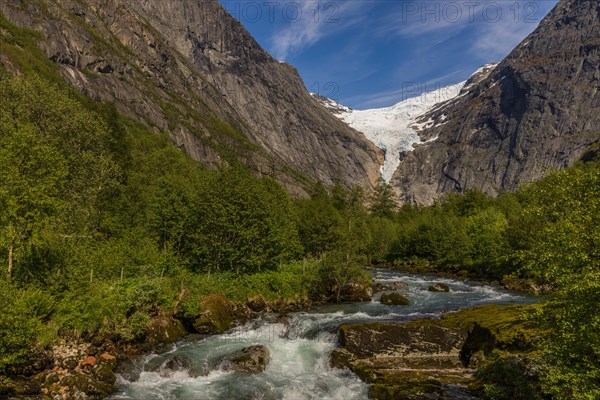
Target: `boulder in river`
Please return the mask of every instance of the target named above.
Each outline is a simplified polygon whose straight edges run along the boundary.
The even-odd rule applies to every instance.
[[[394,282],[389,284],[378,282],[373,285],[373,291],[378,292],[389,291],[393,291],[397,289],[397,288],[409,286],[406,282],[398,281],[399,282]]]
[[[180,320],[175,318],[171,314],[164,312],[159,312],[150,322],[147,328],[147,333],[146,342],[143,347],[143,348],[148,350],[162,343],[172,343],[179,340],[187,334],[186,330]]]
[[[174,372],[183,371],[189,371],[192,367],[192,360],[185,356],[177,355],[172,358],[166,362],[160,367],[159,372],[161,376],[166,377],[171,376]]]
[[[198,333],[205,334],[212,334],[223,333],[230,329],[232,325],[232,311],[230,303],[224,296],[217,294],[209,295],[201,301],[201,314],[193,323],[193,327]]]
[[[383,293],[380,300],[382,304],[389,305],[408,305],[409,301],[407,297],[400,293],[396,292],[391,292],[393,293]]]
[[[486,305],[443,315],[441,319],[424,319],[403,323],[373,322],[341,326],[339,334],[339,348],[333,351],[330,357],[330,366],[338,368],[346,367],[355,372],[361,379],[370,384],[369,398],[380,399],[447,398],[458,399],[477,399],[481,385],[474,377],[475,367],[486,361],[485,357],[496,349],[524,352],[534,350],[530,343],[537,335],[537,330],[522,318],[528,306],[504,306]]]
[[[221,369],[225,371],[233,371],[253,373],[263,372],[266,368],[270,360],[270,354],[268,349],[264,346],[260,345],[256,345],[241,350],[220,359],[218,364]]]
[[[449,292],[450,289],[449,286],[443,283],[435,283],[431,285],[430,285],[428,289],[428,291],[435,292]]]
[[[373,293],[373,289],[370,283],[365,281],[357,281],[348,283],[342,287],[339,291],[338,301],[352,302],[356,302],[371,301]]]

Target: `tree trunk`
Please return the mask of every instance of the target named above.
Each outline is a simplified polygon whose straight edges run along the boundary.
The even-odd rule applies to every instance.
[[[9,279],[11,279],[13,274],[13,254],[14,244],[11,242],[9,246],[8,255],[8,268],[7,275]]]

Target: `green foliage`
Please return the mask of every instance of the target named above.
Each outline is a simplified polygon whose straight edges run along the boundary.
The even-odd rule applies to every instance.
[[[31,288],[23,293],[23,296],[21,300],[25,310],[40,321],[48,321],[56,309],[57,303],[55,298],[49,293],[38,288]]]
[[[0,123],[0,165],[4,166],[0,170],[0,230],[2,234],[2,244],[11,252],[22,245],[26,245],[50,223],[52,217],[56,216],[65,203],[60,199],[61,189],[65,184],[66,170],[64,161],[52,146],[39,140],[39,130],[32,126],[11,126],[10,122],[5,122],[4,117]],[[12,263],[12,256],[8,263]],[[11,269],[8,274],[13,274]]]
[[[371,264],[379,264],[388,261],[393,250],[396,241],[400,234],[398,224],[388,218],[374,217],[369,221],[368,228],[369,230],[366,236],[369,238],[367,245],[366,253]]]
[[[170,248],[186,259],[190,266],[197,271],[215,271],[255,272],[264,269],[272,269],[297,257],[301,250],[290,200],[279,184],[270,179],[256,180],[240,168],[227,168],[214,173],[207,173],[193,188],[177,179],[162,183],[152,204],[152,228],[159,239],[159,244],[163,249]]]
[[[287,299],[298,297],[310,297],[316,294],[322,282],[321,269],[321,263],[315,260],[304,260],[280,265],[276,270],[247,274],[237,274],[230,272],[225,272],[206,274],[185,273],[180,275],[182,284],[186,291],[186,300],[182,305],[183,313],[189,316],[197,315],[200,307],[199,299],[212,293],[221,293],[231,300],[236,301],[244,301],[259,295],[268,300]]]
[[[298,229],[302,244],[306,252],[313,256],[318,256],[334,248],[337,242],[341,240],[339,228],[343,222],[343,217],[334,204],[334,202],[323,185],[319,184],[314,191],[309,199],[300,200],[296,202],[298,218]]]
[[[111,157],[109,145],[112,140],[108,126],[94,113],[82,108],[80,103],[57,87],[38,78],[22,78],[0,80],[0,166],[0,228],[5,248],[9,248],[9,260],[13,251],[24,250],[35,244],[42,231],[52,226],[63,225],[63,230],[72,233],[93,229],[96,223],[95,204],[103,192],[115,185],[119,172]]]
[[[561,280],[563,285],[559,293],[549,301],[537,316],[551,333],[542,343],[543,365],[542,383],[545,391],[552,394],[554,399],[563,400],[569,399],[580,400],[596,399],[600,397],[600,312],[598,306],[600,299],[600,271],[596,271],[575,275]]]
[[[597,164],[591,163],[576,168],[551,174],[543,180],[528,187],[522,194],[527,205],[523,213],[523,219],[528,222],[535,221],[530,224],[522,224],[517,227],[524,230],[528,239],[518,253],[518,263],[528,275],[547,281],[560,281],[562,277],[577,273],[586,273],[598,270],[600,257],[600,226],[597,221],[600,214],[600,169]]]
[[[77,290],[72,289],[67,293],[58,306],[53,320],[60,328],[62,334],[78,337],[82,335],[98,332],[107,332],[115,335],[124,341],[130,341],[142,337],[146,333],[145,329],[151,317],[162,307],[166,308],[172,307],[173,297],[170,282],[159,278],[151,279],[126,279],[112,284],[106,281],[86,284]]]
[[[466,218],[465,224],[469,241],[469,247],[468,252],[471,259],[471,263],[481,268],[495,267],[506,255],[508,249],[508,245],[505,234],[508,227],[508,222],[505,216],[499,209],[490,207],[482,210]]]
[[[485,398],[492,400],[531,400],[542,399],[542,395],[538,384],[530,375],[524,361],[516,357],[509,356],[504,358],[500,353],[495,352],[490,355],[486,364],[477,370],[476,376],[484,382],[484,390]]]
[[[386,218],[391,218],[398,207],[394,197],[393,189],[381,176],[378,181],[374,192],[371,197],[371,202],[370,211],[375,217]]]
[[[38,290],[31,291],[21,290],[9,282],[0,279],[0,376],[7,374],[13,369],[27,365],[31,360],[31,349],[35,346],[43,344],[42,341],[48,333],[42,322],[51,307],[49,297]],[[44,301],[43,305],[31,304],[36,298]]]
[[[471,263],[469,256],[469,237],[467,233],[466,220],[452,214],[446,214],[438,206],[429,209],[425,209],[415,214],[410,210],[405,208],[400,214],[399,238],[393,250],[396,257],[407,260],[415,257],[432,261],[438,265],[451,266]]]

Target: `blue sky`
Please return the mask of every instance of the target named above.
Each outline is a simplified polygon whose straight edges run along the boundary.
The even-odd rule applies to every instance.
[[[298,70],[309,90],[332,98],[355,109],[362,109],[389,106],[419,93],[463,81],[481,65],[501,60],[536,27],[539,22],[556,4],[557,0],[506,0],[500,1],[478,0],[336,0],[332,1],[302,0],[221,0],[226,9],[244,24],[257,40],[270,54],[295,66]]]

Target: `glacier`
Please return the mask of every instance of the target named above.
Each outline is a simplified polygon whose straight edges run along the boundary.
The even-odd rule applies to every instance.
[[[316,96],[326,108],[330,109],[332,113],[355,129],[361,132],[378,147],[385,151],[385,160],[380,172],[385,181],[389,182],[400,163],[400,153],[413,150],[414,145],[423,143],[418,134],[419,130],[433,126],[432,120],[420,124],[416,122],[420,116],[435,108],[435,106],[458,96],[466,81],[456,84],[440,88],[400,102],[390,107],[362,110],[353,110],[334,101],[320,96]]]
[[[380,172],[385,181],[389,182],[400,163],[401,153],[414,150],[414,146],[436,140],[436,138],[423,141],[418,134],[422,130],[447,123],[447,116],[443,115],[434,122],[431,118],[423,122],[423,116],[447,102],[465,95],[479,82],[484,79],[499,63],[491,63],[482,66],[474,72],[468,80],[427,92],[415,97],[407,99],[389,107],[361,110],[354,110],[326,97],[317,94],[311,93],[320,103],[337,117],[344,121],[353,128],[361,132],[378,147],[385,151],[385,160]]]

